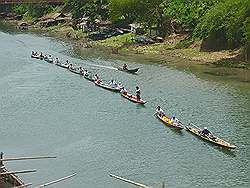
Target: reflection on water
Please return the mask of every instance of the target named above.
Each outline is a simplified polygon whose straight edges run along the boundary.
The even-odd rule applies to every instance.
[[[164,181],[168,187],[249,187],[248,179],[249,117],[249,85],[223,78],[210,79],[191,67],[185,69],[174,64],[163,65],[149,57],[126,55],[118,56],[87,49],[81,50],[72,48],[71,44],[44,37],[27,34],[11,34],[0,32],[0,89],[0,109],[1,137],[0,148],[9,156],[37,155],[41,154],[58,155],[57,159],[52,161],[16,163],[6,164],[12,169],[36,168],[39,175],[29,176],[21,175],[25,182],[36,184],[77,172],[78,176],[70,181],[53,187],[92,187],[97,188],[130,187],[130,185],[115,181],[108,176],[109,173],[117,174],[150,185]],[[101,89],[85,79],[71,73],[54,65],[30,58],[30,53],[32,49],[49,53],[64,61],[67,59],[76,64],[87,68],[93,73],[97,73],[105,80],[114,79],[123,83],[130,92],[134,93],[136,84],[141,87],[142,97],[148,101],[145,106],[137,105],[125,99],[118,94]],[[190,120],[200,127],[207,126],[213,132],[237,146],[235,151],[226,150],[199,139],[184,130],[178,132],[164,125],[153,116],[156,105],[160,105],[169,115],[175,114],[186,125]],[[134,75],[107,68],[120,66],[125,62],[131,67],[140,67],[139,75]]]

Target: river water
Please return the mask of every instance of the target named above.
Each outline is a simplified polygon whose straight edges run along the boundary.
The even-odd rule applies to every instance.
[[[250,123],[249,119],[250,107],[249,82],[226,80],[222,78],[210,79],[195,73],[177,68],[169,64],[163,64],[151,58],[128,55],[119,56],[115,55],[110,55],[89,49],[82,50],[74,49],[72,44],[47,37],[21,33],[15,33],[4,30],[0,33],[0,129],[0,150],[4,152],[6,157],[44,155],[56,155],[57,159],[33,161],[26,161],[6,162],[6,166],[12,170],[37,169],[38,173],[21,175],[22,180],[38,185],[76,172],[77,176],[70,180],[50,187],[121,188],[128,188],[132,186],[109,177],[110,172],[158,188],[164,181],[167,187],[177,188],[192,187],[249,187],[249,149]],[[52,64],[30,58],[30,53],[32,49],[49,53],[63,60],[67,59],[90,70],[99,74],[105,80],[115,79],[123,82],[127,89],[134,92],[136,84],[141,87],[143,98],[148,101],[145,107],[134,104],[117,94],[97,87],[92,83]],[[211,131],[237,146],[236,150],[230,151],[211,144],[197,138],[184,130],[177,132],[164,125],[153,116],[156,105],[160,105],[169,115],[175,114],[185,125],[190,121],[201,127],[207,126]],[[112,67],[122,65],[125,61],[129,67],[141,67],[138,76],[116,71]]]

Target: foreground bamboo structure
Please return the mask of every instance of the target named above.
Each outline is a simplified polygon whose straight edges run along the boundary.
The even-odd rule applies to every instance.
[[[52,159],[57,157],[51,156],[45,156],[31,157],[27,157],[7,158],[3,158],[3,154],[1,151],[0,156],[0,188],[25,188],[33,184],[31,183],[26,184],[16,175],[18,174],[33,173],[37,171],[34,169],[30,170],[10,171],[5,167],[4,162],[7,161],[14,161],[27,160],[46,159]],[[44,187],[61,182],[71,178],[75,176],[77,174],[75,173],[70,175],[69,175],[53,181],[37,186],[34,188],[39,188]]]

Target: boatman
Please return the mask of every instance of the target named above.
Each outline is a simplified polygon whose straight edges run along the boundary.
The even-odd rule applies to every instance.
[[[209,136],[213,134],[206,128],[208,127],[204,127],[204,128],[201,132],[202,135],[205,136]]]
[[[136,96],[138,101],[141,99],[140,94],[141,96],[141,92],[139,86],[136,86]]]
[[[128,64],[124,64],[123,66],[123,70],[128,70],[127,65]]]
[[[155,115],[156,114],[159,114],[160,118],[161,117],[165,116],[165,114],[163,110],[162,110],[160,106],[157,106],[156,111]]]

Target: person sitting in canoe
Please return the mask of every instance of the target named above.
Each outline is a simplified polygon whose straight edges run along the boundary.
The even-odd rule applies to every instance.
[[[40,54],[41,59],[42,58],[44,57],[44,56],[42,52]]]
[[[208,136],[207,137],[213,134],[206,128],[208,127],[204,127],[204,128],[201,132],[200,134],[204,136]]]
[[[94,79],[99,85],[101,82],[101,81],[100,77],[96,74],[95,73]]]
[[[80,75],[83,75],[84,74],[84,70],[80,65],[79,70]]]
[[[85,76],[89,76],[88,71],[87,69],[84,69],[83,75]]]
[[[140,96],[141,92],[139,86],[136,86],[136,95],[138,102],[141,98]]]
[[[156,110],[156,114],[155,112],[156,116],[158,113],[160,117],[166,116],[165,115],[165,114],[163,110],[162,110],[160,106],[157,106]]]
[[[57,57],[54,62],[56,64],[60,64],[59,59]]]
[[[126,70],[124,71],[128,70],[127,64],[124,64],[123,66],[123,70]]]
[[[178,119],[174,116],[176,115],[173,115],[170,120],[170,122],[174,124],[178,123]]]
[[[68,67],[68,69],[73,70],[74,70],[73,65],[71,62]]]
[[[112,88],[116,88],[118,86],[116,82],[113,80],[111,80],[109,84]]]
[[[37,54],[32,50],[31,55],[34,56]]]
[[[127,95],[129,93],[127,91],[123,86],[120,91],[122,94]]]

